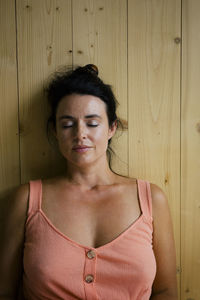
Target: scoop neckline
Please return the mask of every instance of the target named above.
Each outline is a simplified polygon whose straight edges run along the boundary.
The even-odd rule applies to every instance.
[[[80,243],[76,241],[69,237],[57,228],[47,216],[44,212],[41,207],[42,201],[42,180],[40,179],[41,186],[40,199],[40,205],[39,210],[38,210],[43,217],[44,219],[55,232],[67,240],[72,244],[80,248],[80,247],[86,249],[90,249],[94,251],[100,251],[100,250],[108,247],[111,246],[119,240],[133,228],[143,219],[144,215],[143,209],[141,203],[141,194],[139,188],[139,179],[136,179],[137,188],[137,192],[139,201],[139,204],[141,209],[141,213],[136,220],[133,221],[127,228],[117,235],[114,239],[110,241],[105,244],[98,247],[87,246]]]

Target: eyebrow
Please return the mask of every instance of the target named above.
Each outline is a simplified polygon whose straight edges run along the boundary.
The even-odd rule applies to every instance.
[[[83,117],[87,119],[96,117],[97,118],[102,119],[102,117],[96,114],[93,114],[89,115],[85,115],[87,116]],[[76,119],[72,116],[68,115],[61,115],[63,116],[59,117],[59,120],[66,119]]]

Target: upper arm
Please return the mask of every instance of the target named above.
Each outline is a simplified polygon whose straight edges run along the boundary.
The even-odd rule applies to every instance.
[[[23,254],[24,232],[24,228],[26,220],[27,210],[28,204],[29,188],[29,184],[23,184],[16,189],[8,198],[1,201],[0,214],[0,296],[9,297],[16,297],[18,291],[22,273],[23,267]]]
[[[152,203],[153,223],[153,248],[155,256],[157,266],[157,270],[155,278],[152,289],[152,294],[160,293],[165,290],[169,295],[173,296],[177,296],[177,290],[176,267],[176,260],[175,243],[173,231],[173,227],[171,215],[166,195],[156,184],[151,184]]]

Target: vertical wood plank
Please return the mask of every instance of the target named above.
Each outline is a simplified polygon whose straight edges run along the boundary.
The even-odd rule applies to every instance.
[[[48,143],[45,130],[47,117],[49,112],[46,101],[43,95],[43,85],[49,75],[61,65],[72,65],[72,38],[71,15],[71,0],[59,0],[55,1],[51,0],[47,1],[33,0],[17,0],[18,47],[19,71],[20,118],[20,138],[22,182],[37,178],[48,177],[60,172],[65,165],[64,158],[53,150]]]
[[[181,191],[182,198],[181,209],[182,214],[181,221],[181,252],[182,274],[181,289],[182,295],[181,299],[186,300],[200,300],[200,240],[199,236],[200,220],[200,187],[199,183],[200,175],[200,112],[199,89],[200,67],[199,55],[200,51],[200,36],[199,32],[200,26],[200,20],[199,16],[200,8],[200,2],[197,0],[189,1],[183,0],[183,43],[182,66],[182,95],[181,118],[181,180],[182,178]]]
[[[0,192],[3,197],[15,186],[19,185],[20,181],[19,162],[19,147],[18,124],[18,104],[17,81],[16,47],[15,9],[15,0],[9,0],[7,1],[0,1],[0,100],[0,161]]]
[[[92,63],[96,64],[99,69],[99,77],[102,78],[105,83],[112,85],[113,90],[120,105],[119,106],[117,112],[119,117],[126,121],[127,119],[127,7],[126,0],[73,0],[73,43],[74,53],[73,58],[74,66]],[[128,148],[127,131],[118,131],[114,137],[112,147],[116,153],[116,157],[113,158],[112,166],[113,170],[126,176],[128,172],[128,159],[127,150]]]
[[[180,44],[175,43],[174,39],[181,36],[181,0],[158,1],[154,0],[150,1],[146,0],[129,0],[128,5],[128,103],[129,141],[129,160],[130,174],[140,178],[149,180],[158,185],[163,189],[167,196],[172,214],[176,245],[177,267],[177,273],[178,283],[180,283],[179,275],[180,265]]]

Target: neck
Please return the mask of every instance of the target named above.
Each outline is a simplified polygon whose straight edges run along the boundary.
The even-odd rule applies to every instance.
[[[102,159],[95,162],[90,165],[85,165],[81,167],[73,164],[69,162],[67,164],[67,174],[66,176],[68,181],[75,184],[82,186],[85,189],[91,189],[97,187],[101,185],[110,185],[114,183],[115,183],[117,175],[113,172],[110,169],[106,158],[102,158]]]

